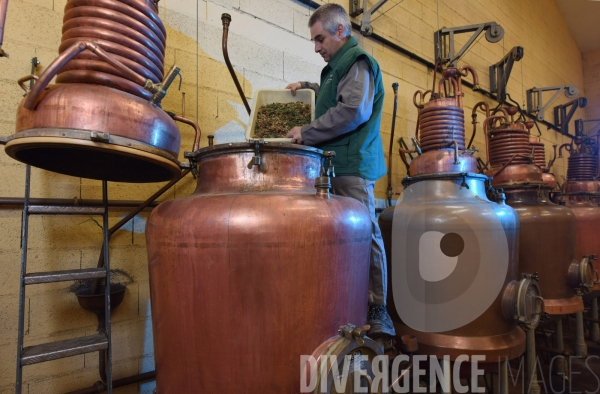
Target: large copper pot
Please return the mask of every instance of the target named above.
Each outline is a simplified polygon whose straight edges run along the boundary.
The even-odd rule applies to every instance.
[[[540,278],[539,286],[544,297],[545,312],[551,315],[561,315],[575,313],[583,310],[584,306],[581,297],[576,296],[574,288],[570,285],[569,274],[569,268],[574,262],[578,263],[583,256],[577,255],[575,249],[577,223],[575,215],[572,210],[553,203],[547,198],[547,190],[540,187],[522,187],[518,188],[505,188],[507,204],[514,208],[520,218],[519,257],[519,269],[523,272],[537,272]]]
[[[419,352],[440,357],[447,355],[453,360],[460,355],[485,355],[488,362],[516,358],[525,351],[525,334],[512,319],[503,314],[502,304],[508,285],[518,278],[517,263],[517,248],[518,218],[513,209],[505,205],[493,203],[486,198],[485,176],[476,174],[433,174],[405,179],[406,188],[398,204],[383,211],[379,219],[389,264],[388,310],[399,335],[412,334],[417,336],[419,343]],[[446,319],[445,314],[469,314],[475,301],[482,298],[489,299],[487,306],[462,325],[448,330],[432,331],[422,330],[403,320],[400,312],[408,302],[413,303],[412,295],[402,298],[399,294],[407,294],[393,279],[405,273],[393,271],[403,268],[398,263],[398,257],[405,259],[405,270],[414,269],[422,263],[420,255],[423,237],[432,232],[459,235],[464,245],[454,272],[445,279],[435,282],[420,279],[427,288],[429,295],[435,293],[438,299],[431,302],[445,306],[438,316],[430,316],[432,320]],[[443,237],[439,244],[428,245],[430,249],[441,250],[444,254]],[[435,259],[436,263],[441,270],[447,262]],[[494,228],[499,231],[495,240],[492,235]],[[423,302],[423,308],[432,307]]]
[[[151,0],[72,0],[66,3],[60,56],[51,63],[40,77],[26,76],[18,81],[26,94],[17,111],[16,134],[9,137],[6,147],[7,154],[17,160],[48,170],[75,176],[113,181],[134,182],[149,182],[169,180],[181,172],[177,158],[180,146],[180,134],[174,122],[158,105],[166,90],[179,71],[174,67],[162,83],[165,40],[165,29]],[[32,79],[38,79],[31,92],[25,83]],[[56,84],[47,86],[56,75]]]
[[[571,194],[563,197],[566,207],[570,208],[576,218],[576,243],[575,252],[576,256],[589,255],[595,255],[597,258],[592,260],[593,265],[596,272],[600,272],[600,235],[600,208],[597,203],[589,195],[583,194]],[[594,298],[600,296],[600,283],[595,283],[592,294],[588,296]]]
[[[199,163],[198,186],[192,195],[163,203],[151,213],[147,226],[147,237],[158,392],[162,394],[198,393],[290,393],[300,391],[300,355],[310,355],[341,326],[350,322],[359,325],[366,323],[368,274],[371,239],[371,224],[368,212],[356,200],[324,194],[321,171],[321,150],[286,144],[259,144],[255,142],[212,146],[198,150],[193,156]],[[319,179],[319,192],[315,193],[315,179]]]

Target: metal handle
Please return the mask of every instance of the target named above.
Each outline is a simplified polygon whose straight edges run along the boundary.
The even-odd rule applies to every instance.
[[[38,76],[32,75],[28,75],[19,79],[17,82],[19,85],[25,92],[24,96],[26,96],[29,94],[30,90],[24,83],[31,80],[36,80],[36,82],[39,78]]]
[[[594,273],[594,284],[596,284],[600,283],[600,275],[598,271],[594,269],[593,271]]]
[[[543,315],[545,312],[545,303],[543,297],[539,296],[534,296],[534,298],[536,302],[539,301],[540,303],[541,310],[539,313],[535,313],[532,315]]]

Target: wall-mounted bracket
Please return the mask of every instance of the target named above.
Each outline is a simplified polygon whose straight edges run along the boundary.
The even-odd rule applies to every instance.
[[[358,15],[363,14],[360,27],[361,34],[368,36],[373,33],[373,29],[371,25],[371,20],[372,16],[381,6],[387,2],[387,0],[380,0],[370,9],[368,9],[368,0],[363,0],[363,5],[364,6],[360,7],[360,0],[350,0],[349,15],[352,17],[356,18]]]
[[[504,35],[504,29],[495,22],[487,22],[487,23],[451,28],[442,28],[434,33],[434,52],[435,59],[441,60],[442,65],[448,63],[448,67],[455,67],[458,60],[473,43],[482,32],[486,31],[485,37],[488,42],[495,43],[501,40]],[[464,45],[455,55],[454,38],[454,34],[474,32],[470,39]]]
[[[527,112],[530,114],[537,113],[536,119],[539,121],[543,121],[545,112],[553,101],[562,93],[564,92],[567,98],[575,98],[579,93],[578,88],[574,85],[568,84],[564,85],[541,88],[534,88],[527,90]],[[546,104],[543,104],[542,93],[548,91],[557,91]]]
[[[514,62],[522,59],[524,54],[524,49],[520,46],[512,47],[512,50],[497,63],[491,66],[490,67],[490,92],[496,93],[499,102],[504,102],[506,99],[506,86],[510,76]]]
[[[580,119],[576,120],[575,123],[576,137],[586,137],[584,136],[592,135],[594,131],[598,128],[600,129],[600,118],[596,119],[585,119],[587,120]],[[596,123],[596,124],[586,131],[584,123],[590,123],[588,122],[592,122]],[[600,134],[600,130],[598,130],[598,134]]]
[[[584,97],[580,97],[568,103],[560,105],[554,106],[554,122],[556,126],[560,128],[560,132],[563,134],[569,134],[568,128],[570,120],[571,120],[575,112],[579,108],[584,108],[587,104],[587,99]]]

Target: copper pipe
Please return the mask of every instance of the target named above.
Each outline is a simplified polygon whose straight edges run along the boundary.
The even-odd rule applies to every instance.
[[[564,147],[568,152],[571,152],[572,148],[572,143],[566,143],[561,145],[560,144],[559,151],[559,156],[557,157],[561,158],[563,157],[562,155],[562,151]]]
[[[65,14],[71,9],[82,6],[90,6],[108,9],[128,16],[142,23],[153,31],[163,42],[166,37],[166,30],[163,23],[158,17],[155,12],[148,7],[144,6],[142,1],[132,0],[123,1],[109,0],[69,0],[65,7]]]
[[[484,132],[486,144],[486,152],[487,160],[485,164],[487,166],[489,166],[490,162],[490,152],[488,130],[488,126],[489,128],[490,121],[495,121],[495,119],[501,119],[501,118],[506,120],[506,117],[503,115],[492,115],[488,117],[487,117],[484,122]]]
[[[182,116],[174,115],[173,119],[182,123],[187,124],[193,127],[195,131],[195,136],[192,151],[193,152],[197,151],[199,148],[199,143],[201,136],[201,130],[198,124],[191,120]]]
[[[472,112],[472,116],[473,132],[471,137],[467,146],[466,145],[467,149],[470,149],[476,134],[477,116],[477,110],[480,108],[484,108],[486,113],[486,120],[490,115],[489,105],[485,101],[481,101],[474,106]]]
[[[65,12],[64,17],[66,21],[63,25],[63,34],[70,25],[72,20],[90,21],[89,25],[103,27],[130,37],[138,37],[139,33],[146,41],[150,40],[154,46],[158,48],[163,55],[165,51],[165,37],[157,35],[153,30],[139,21],[124,14],[108,9],[90,6],[81,6],[71,9]],[[152,45],[148,44],[149,48]]]
[[[0,0],[0,57],[8,57],[6,53],[2,50],[3,39],[4,33],[4,29],[7,11],[8,4],[8,0]]]
[[[152,50],[146,46],[138,42],[119,33],[105,30],[96,27],[86,26],[82,26],[70,29],[62,35],[61,47],[68,46],[72,42],[71,40],[79,41],[83,39],[88,40],[92,40],[101,45],[112,53],[118,54],[125,57],[124,53],[133,54],[137,58],[142,60],[138,61],[143,64],[153,64],[154,68],[158,71],[158,75],[162,74],[164,55],[159,53],[158,55]]]
[[[106,40],[95,39],[93,46],[105,48],[106,52],[109,52],[123,58],[128,58],[149,70],[154,76],[160,80],[162,80],[163,74],[163,70],[152,61],[139,54],[135,51]],[[86,40],[83,36],[77,38],[67,39],[61,42],[59,48],[59,52],[61,52],[69,47],[78,43],[82,39]],[[125,74],[126,77],[137,83],[136,79],[140,77],[136,75],[135,77],[130,74]],[[99,56],[102,60],[107,61],[103,58]],[[84,42],[91,43],[88,41],[82,41]],[[110,64],[114,66],[111,62]]]
[[[387,188],[388,206],[391,206],[391,199],[393,194],[391,174],[392,174],[392,153],[394,138],[395,126],[397,110],[398,98],[398,87],[399,85],[396,81],[392,86],[394,93],[394,101],[392,121],[391,130],[390,141],[388,153],[388,160],[387,183]]]
[[[91,43],[83,42],[79,42],[60,54],[48,67],[40,77],[27,97],[24,106],[27,109],[32,110],[39,95],[47,86],[56,73],[70,60],[85,50],[88,49],[96,54],[111,65],[132,79],[137,83],[143,85],[146,81],[140,76],[118,61],[112,58],[99,47]]]
[[[148,100],[148,93],[138,87],[148,80],[156,84],[162,81],[164,73],[165,27],[158,18],[152,2],[147,0],[70,0],[65,7],[65,15],[63,19],[63,33],[59,50],[60,54],[79,42],[92,42],[109,54],[109,58],[99,53],[83,53],[77,56],[77,60],[68,63],[57,72],[57,83],[84,83],[104,85],[135,95]]]
[[[237,77],[229,59],[227,47],[227,42],[229,27],[231,21],[231,17],[228,13],[223,13],[221,19],[222,19],[223,29],[222,48],[225,61],[228,69],[234,81],[236,87],[241,98],[249,115],[251,113],[251,109],[245,96]]]
[[[472,67],[468,65],[465,65],[459,68],[459,74],[463,77],[464,77],[468,76],[469,72],[470,72],[473,77],[473,90],[475,91],[479,89],[479,84],[478,75],[476,71]]]

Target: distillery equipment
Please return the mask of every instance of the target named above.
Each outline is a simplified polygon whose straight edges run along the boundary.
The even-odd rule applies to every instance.
[[[419,352],[439,357],[450,356],[451,362],[461,355],[485,355],[487,362],[503,363],[505,372],[506,360],[516,358],[525,352],[526,337],[518,322],[536,327],[543,303],[535,279],[518,277],[517,258],[518,217],[512,208],[502,203],[501,192],[497,195],[501,203],[491,202],[486,195],[487,176],[477,173],[477,162],[472,151],[465,148],[464,113],[462,106],[461,78],[472,72],[477,86],[476,74],[469,66],[458,69],[450,68],[443,70],[437,93],[430,91],[415,93],[414,102],[419,111],[416,135],[413,140],[417,156],[410,164],[410,176],[403,180],[404,190],[396,205],[383,211],[379,220],[385,244],[389,270],[388,309],[398,333],[415,335],[419,341]],[[431,94],[431,100],[425,101],[426,94]],[[401,155],[409,152],[401,149]]]
[[[577,330],[578,334],[575,345],[577,355],[585,355],[587,351],[583,337],[583,327],[582,312],[584,308],[581,293],[589,291],[593,282],[593,270],[588,255],[575,255],[576,229],[576,217],[570,209],[551,203],[548,194],[551,188],[544,180],[542,169],[534,163],[543,163],[536,155],[535,145],[531,145],[529,131],[533,124],[528,122],[515,121],[516,107],[498,110],[484,121],[484,130],[486,134],[489,169],[486,175],[493,177],[492,184],[494,188],[502,188],[506,195],[506,202],[518,213],[520,222],[519,245],[519,270],[523,272],[537,272],[540,278],[540,289],[544,297],[545,311],[549,316],[554,316],[557,325],[561,325],[560,316],[574,313],[578,316]],[[555,334],[555,348],[563,351],[561,328],[557,327]]]
[[[598,137],[593,138],[587,136],[582,132],[578,132],[577,137],[569,144],[563,144],[558,151],[561,157],[564,149],[570,153],[568,160],[567,178],[562,188],[559,199],[566,206],[571,209],[576,218],[576,233],[577,237],[575,250],[577,255],[589,254],[592,260],[596,274],[595,283],[592,293],[584,297],[591,301],[591,318],[598,321],[598,296],[600,296],[600,286],[598,282],[597,273],[600,269],[600,263],[597,259],[600,255],[600,208],[597,203],[600,196],[600,184],[598,180]],[[591,322],[590,339],[594,341],[600,340],[600,330],[597,322]]]
[[[208,146],[187,155],[200,165],[197,187],[192,195],[162,203],[151,214],[147,224],[147,237],[158,392],[162,394],[199,392],[254,393],[284,393],[299,392],[301,355],[338,354],[342,357],[354,351],[374,356],[382,352],[374,341],[364,337],[365,329],[357,328],[366,322],[369,256],[371,241],[371,224],[368,211],[356,200],[329,194],[330,182],[328,175],[332,174],[331,153],[304,146],[252,140],[248,142]],[[355,328],[342,328],[339,335],[331,335],[350,322],[357,324]]]
[[[180,173],[178,158],[180,143],[179,132],[171,116],[160,108],[160,102],[179,71],[175,66],[165,75],[163,70],[166,30],[158,15],[155,2],[150,0],[71,0],[66,3],[59,56],[49,65],[39,78],[33,74],[17,81],[26,93],[18,108],[16,122],[16,133],[9,137],[5,149],[7,154],[17,160],[44,169],[73,176],[123,182],[152,182],[172,179]],[[37,81],[31,90],[26,82],[33,79]],[[56,75],[56,84],[49,84]]]

